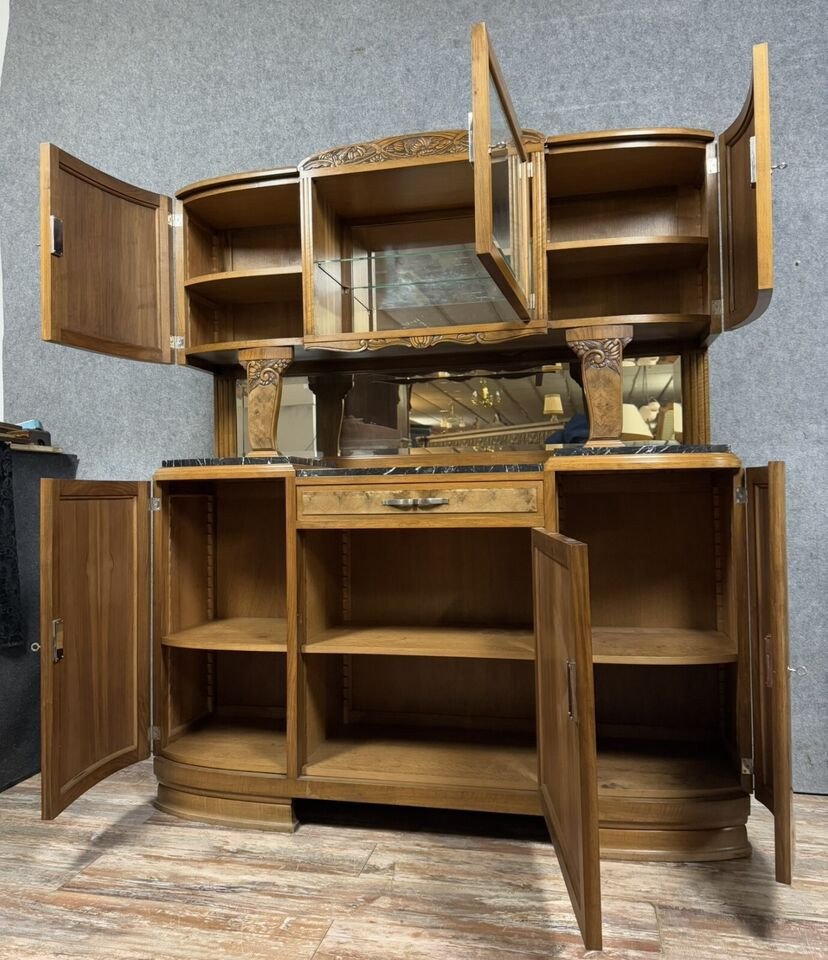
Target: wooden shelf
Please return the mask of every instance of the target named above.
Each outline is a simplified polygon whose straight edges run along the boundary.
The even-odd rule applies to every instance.
[[[592,633],[593,662],[597,664],[670,665],[692,665],[736,662],[737,656],[735,640],[717,631],[667,628],[607,627],[594,627]]]
[[[238,351],[242,349],[261,347],[302,346],[302,337],[285,337],[265,339],[228,341],[224,342],[199,344],[185,349],[185,355],[189,358],[196,358],[214,366],[228,366],[238,364]]]
[[[261,303],[285,300],[297,300],[301,298],[302,276],[301,266],[275,267],[237,271],[227,271],[199,276],[186,280],[184,286],[188,292],[196,293],[216,303]]]
[[[535,746],[525,738],[505,738],[479,732],[474,740],[469,731],[444,731],[428,729],[374,731],[354,727],[349,735],[323,741],[307,760],[303,776],[401,784],[426,784],[483,789],[490,788],[537,791]]]
[[[673,741],[619,741],[598,739],[598,789],[600,798],[675,798],[739,796],[743,794],[737,770],[721,751],[708,744],[685,743]]]
[[[668,313],[646,313],[642,314],[619,314],[600,316],[566,317],[554,317],[548,323],[550,329],[561,329],[618,324],[630,324],[636,326],[635,337],[636,342],[644,340],[690,339],[707,331],[710,321],[710,314]]]
[[[302,647],[304,652],[310,654],[363,654],[407,656],[501,659],[534,660],[534,632],[530,629],[494,629],[482,627],[398,626],[354,626],[350,625],[326,630]]]
[[[162,752],[165,757],[177,762],[216,769],[281,774],[286,773],[286,740],[282,722],[272,719],[235,719],[224,717],[207,720],[166,745]]]
[[[676,270],[688,267],[697,267],[706,255],[708,242],[706,237],[692,236],[636,236],[590,240],[579,240],[547,243],[547,251],[550,274],[562,278],[574,278],[591,276],[604,273],[611,274],[661,270]]]
[[[185,209],[188,215],[195,215],[201,222],[214,229],[228,229],[263,226],[279,226],[295,224],[298,234],[300,217],[299,185],[296,176],[290,179],[276,179],[250,183],[240,183],[222,186],[220,180],[215,187],[184,200]],[[278,177],[282,171],[273,171]],[[186,188],[189,193],[193,188]]]
[[[286,633],[287,627],[285,618],[268,618],[239,617],[211,621],[162,637],[162,644],[166,646],[192,649],[257,652],[284,652],[286,648]]]
[[[712,136],[695,139],[671,139],[655,140],[644,134],[640,139],[608,139],[577,143],[573,140],[567,143],[547,141],[547,190],[550,198],[642,189],[660,186],[702,185],[705,175],[706,143]]]

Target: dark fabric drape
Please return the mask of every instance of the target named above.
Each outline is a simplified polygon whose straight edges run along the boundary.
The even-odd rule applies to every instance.
[[[0,443],[0,649],[20,648],[24,646],[23,622],[20,591],[20,585],[14,511],[12,477],[12,456],[8,445]]]

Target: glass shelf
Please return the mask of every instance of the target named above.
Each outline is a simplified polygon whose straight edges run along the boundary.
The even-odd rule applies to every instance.
[[[426,327],[490,322],[497,323],[520,321],[476,255],[472,243],[467,245],[424,247],[401,251],[380,251],[347,258],[316,260],[317,297],[337,292],[350,300],[355,329],[380,330],[404,327]]]

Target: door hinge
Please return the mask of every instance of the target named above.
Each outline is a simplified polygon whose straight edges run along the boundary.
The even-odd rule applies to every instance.
[[[756,142],[756,139],[754,135],[749,138],[749,151],[750,173],[750,180],[751,184],[755,184],[757,179]]]
[[[742,485],[735,487],[734,494],[734,502],[737,504],[746,504],[748,501],[748,495],[747,486]]]
[[[183,223],[183,218],[182,214],[178,213],[168,214],[168,223],[169,227],[174,228],[180,228]]]
[[[149,727],[149,739],[151,744],[160,739],[160,728],[154,725]]]
[[[721,317],[723,308],[723,303],[721,299],[716,299],[711,301],[710,307],[711,311],[711,315]]]
[[[708,157],[706,161],[706,171],[707,175],[718,174],[719,170],[718,157],[714,155]]]
[[[741,773],[744,775],[754,775],[754,761],[752,757],[741,757]]]
[[[156,512],[160,511],[161,507],[161,501],[159,497],[151,497],[150,500],[150,512]]]
[[[185,343],[183,336],[170,336],[170,348],[174,350],[184,349]]]

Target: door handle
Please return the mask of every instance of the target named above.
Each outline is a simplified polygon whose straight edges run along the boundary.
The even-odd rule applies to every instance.
[[[59,663],[64,657],[64,621],[60,618],[56,618],[51,621],[50,629],[51,649],[53,663]]]
[[[575,661],[569,659],[566,661],[567,681],[568,716],[571,721],[578,722],[577,709],[577,703],[575,682],[576,676],[576,666]]]
[[[429,508],[449,504],[448,498],[438,497],[424,497],[422,498],[391,498],[382,501],[382,505],[399,509],[418,508]]]

